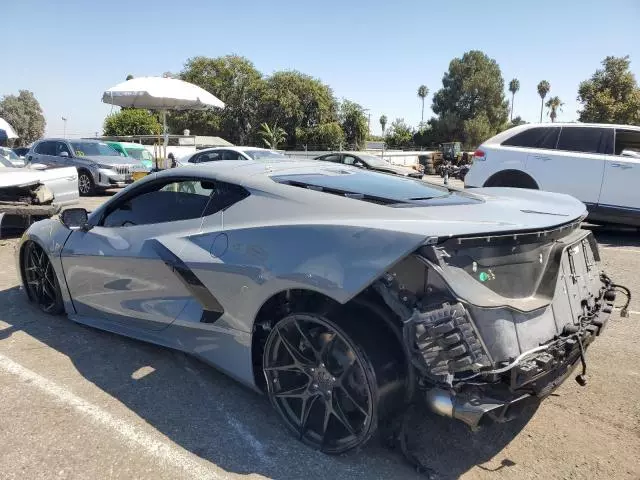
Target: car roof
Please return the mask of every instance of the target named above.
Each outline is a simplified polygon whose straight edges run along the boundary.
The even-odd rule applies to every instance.
[[[144,145],[132,142],[128,142],[116,141],[106,140],[105,143],[110,144],[118,144],[124,147],[131,148],[141,149],[145,149]]]

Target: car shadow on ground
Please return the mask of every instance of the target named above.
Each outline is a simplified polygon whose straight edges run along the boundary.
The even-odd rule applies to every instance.
[[[20,288],[14,287],[0,292],[0,318],[9,326],[0,331],[0,349],[11,357],[12,336],[21,331],[69,358],[80,374],[181,447],[231,473],[244,474],[257,473],[274,479],[324,478],[392,478],[397,479],[426,478],[407,463],[398,451],[388,449],[379,438],[374,438],[363,449],[338,456],[329,456],[313,451],[289,435],[266,398],[240,385],[216,370],[184,354],[80,325],[60,316],[44,315],[29,304]],[[533,410],[520,419],[505,425],[494,425],[473,435],[465,425],[423,411],[416,413],[409,423],[413,427],[409,436],[410,448],[431,471],[430,478],[457,478],[472,467],[492,460],[491,465],[479,467],[486,470],[508,469],[514,462],[499,453],[522,430],[533,414]]]
[[[586,224],[582,226],[592,231],[599,244],[603,246],[618,247],[640,247],[640,228],[636,227],[616,226],[605,226]]]

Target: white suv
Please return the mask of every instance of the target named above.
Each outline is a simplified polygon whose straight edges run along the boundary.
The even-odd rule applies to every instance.
[[[473,155],[471,167],[465,178],[465,187],[513,187],[538,189],[569,194],[585,203],[589,211],[589,220],[598,223],[617,223],[640,226],[640,127],[617,125],[572,123],[568,124],[528,124],[512,128],[493,137],[482,144]]]

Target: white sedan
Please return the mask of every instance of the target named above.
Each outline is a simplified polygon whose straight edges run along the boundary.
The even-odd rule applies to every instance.
[[[256,147],[233,146],[229,147],[218,147],[199,150],[193,153],[183,157],[177,160],[177,166],[202,163],[221,160],[261,160],[268,161],[287,160],[290,158],[281,153],[272,150]]]

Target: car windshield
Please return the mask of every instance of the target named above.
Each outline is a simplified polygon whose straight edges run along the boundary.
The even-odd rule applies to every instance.
[[[255,160],[263,160],[261,159],[272,160],[284,159],[288,158],[284,155],[270,150],[244,150],[243,152],[250,157]]]
[[[21,160],[19,156],[14,152],[11,149],[3,147],[0,147],[0,156],[9,161],[19,161]]]
[[[363,154],[364,155],[359,155],[360,158],[369,165],[377,167],[385,167],[391,165],[386,161],[379,157],[377,157],[373,155],[369,155]]]
[[[119,156],[118,152],[107,144],[102,142],[87,142],[74,141],[70,142],[72,146],[76,156]]]
[[[138,160],[153,160],[153,158],[151,154],[148,150],[144,149],[131,148],[127,148],[125,149],[128,155]]]

